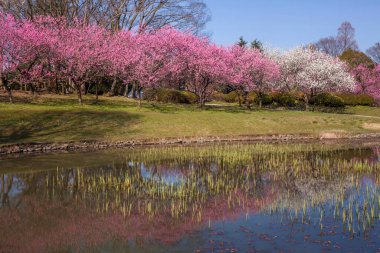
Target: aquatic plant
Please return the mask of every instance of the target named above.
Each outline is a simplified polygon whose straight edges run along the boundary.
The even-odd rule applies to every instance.
[[[126,226],[133,224],[145,229],[151,229],[151,234],[163,241],[168,240],[151,226],[165,228],[167,238],[177,238],[173,233],[180,234],[190,230],[195,230],[206,224],[210,229],[216,221],[244,215],[247,220],[252,213],[267,213],[282,220],[317,226],[325,233],[331,218],[340,222],[343,231],[353,236],[369,233],[379,219],[380,201],[379,189],[380,181],[380,169],[378,160],[374,158],[371,149],[356,149],[308,144],[268,145],[259,144],[247,145],[240,144],[232,145],[224,145],[206,146],[185,146],[158,148],[130,149],[119,152],[117,162],[109,162],[101,166],[88,168],[84,167],[60,168],[24,173],[3,175],[1,183],[2,199],[9,199],[1,203],[0,216],[6,214],[8,209],[26,213],[27,217],[36,217],[25,210],[36,209],[35,203],[43,203],[38,208],[42,216],[50,204],[61,209],[78,210],[99,221],[114,219]],[[119,227],[115,233],[119,235],[126,233],[124,238],[132,238],[140,233],[140,230],[123,232],[126,227]],[[68,225],[75,221],[69,216],[63,215]],[[16,196],[10,189],[14,187]],[[25,201],[20,206],[19,199]]]

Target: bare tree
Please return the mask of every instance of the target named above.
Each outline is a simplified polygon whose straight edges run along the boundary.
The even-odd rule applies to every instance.
[[[331,36],[329,37],[323,38],[321,39],[316,43],[314,45],[316,48],[323,52],[333,56],[338,56],[341,52],[340,46],[336,38]]]
[[[341,25],[338,29],[338,31],[337,40],[341,48],[342,53],[343,52],[349,49],[356,50],[358,50],[358,46],[357,42],[355,38],[355,28],[353,28],[350,22],[346,21],[341,24]]]
[[[69,21],[78,18],[83,20],[88,23],[96,23],[115,30],[122,29],[141,31],[156,29],[169,25],[182,30],[188,30],[196,34],[200,33],[210,18],[210,12],[203,0],[0,0],[0,10],[9,12],[18,17],[33,19],[37,15],[49,15],[55,17],[65,16]]]
[[[27,18],[32,19],[36,16],[41,15],[47,15],[55,17],[65,17],[69,20],[72,20],[74,18],[79,18],[84,20],[90,22],[90,19],[97,10],[101,9],[100,2],[102,1],[76,0],[0,0],[0,9],[4,11],[9,12],[16,16],[20,18]]]
[[[317,49],[322,51],[328,54],[335,56],[341,55],[345,51],[349,49],[358,50],[358,46],[357,42],[355,38],[355,28],[353,28],[350,22],[344,21],[338,29],[338,33],[336,37],[332,36],[320,39],[317,43],[313,44]]]
[[[367,53],[376,63],[380,64],[380,42],[377,42],[374,46],[370,47],[367,51]]]

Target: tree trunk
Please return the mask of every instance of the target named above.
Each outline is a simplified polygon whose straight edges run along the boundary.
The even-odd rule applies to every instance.
[[[140,100],[142,100],[141,96],[140,87],[138,83],[136,84],[137,88],[137,91],[138,95],[137,93],[138,101],[138,107],[141,108],[142,106],[142,101]]]
[[[199,100],[200,108],[203,109],[205,105],[205,96],[203,92],[199,95]]]
[[[81,106],[83,104],[82,93],[82,85],[79,85],[75,84],[77,92],[78,97],[78,101]]]
[[[313,98],[316,93],[316,89],[315,88],[311,88],[311,98],[312,96]]]
[[[136,83],[138,82],[134,82],[133,84],[132,91],[132,98],[136,98],[136,90],[138,90],[138,86],[140,86]]]
[[[90,91],[90,87],[91,89],[92,84],[90,83],[87,88],[86,91],[85,95],[86,93],[87,95]]]
[[[109,96],[114,96],[115,94],[115,90],[117,83],[117,78],[115,77],[112,83],[111,88],[109,94]]]
[[[203,99],[201,99],[200,102],[199,108],[204,109],[204,105],[205,105],[203,101]]]
[[[305,104],[305,111],[309,111],[309,101],[308,96],[305,92],[304,96]]]
[[[66,82],[61,82],[62,88],[62,94],[65,95],[66,91],[65,90]],[[56,77],[55,81],[56,79],[56,82],[58,82]]]
[[[249,94],[247,91],[245,94],[245,100],[246,108],[250,110],[251,110],[251,107],[249,99]]]
[[[72,84],[72,80],[70,77],[68,80],[68,92],[66,93],[70,94],[72,90],[73,86]]]
[[[57,81],[57,79],[54,79],[55,90],[57,91],[55,91],[57,95],[58,93],[59,95],[60,88],[59,90],[59,85]]]
[[[263,104],[263,92],[259,91],[258,93],[257,91],[257,95],[259,100],[259,109],[261,109]]]
[[[87,94],[86,86],[83,82],[83,84],[81,84],[80,89],[81,89],[81,93],[85,95]]]
[[[35,97],[36,90],[34,85],[33,84],[29,84],[31,92],[32,98],[33,100]]]
[[[7,92],[8,94],[10,104],[14,102],[12,92],[11,86],[9,85],[7,80],[4,77],[0,76],[0,86],[3,86]]]
[[[123,95],[125,97],[127,97],[128,93],[128,83],[127,85],[126,83],[125,88]]]
[[[240,91],[237,91],[238,99],[239,107],[242,107],[241,93]]]
[[[96,103],[98,103],[98,85],[96,82],[95,86],[96,98]]]
[[[259,92],[257,93],[259,104],[259,109],[261,109],[262,108],[263,96],[261,92]]]
[[[80,88],[78,88],[77,91],[78,97],[78,101],[81,106],[83,103],[82,97],[82,93]]]
[[[203,85],[200,85],[199,91],[200,91],[199,97],[200,99],[200,108],[204,108],[206,100],[207,90],[208,87],[211,83],[209,79],[210,78],[205,77],[202,82]]]

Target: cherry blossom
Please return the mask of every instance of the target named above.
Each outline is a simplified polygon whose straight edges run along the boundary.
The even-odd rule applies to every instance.
[[[274,91],[277,87],[275,81],[279,80],[280,74],[280,69],[278,65],[273,61],[265,56],[257,49],[249,49],[237,46],[236,46],[231,49],[233,56],[232,64],[233,62],[234,75],[232,75],[232,83],[233,83],[243,88],[246,93],[253,91],[256,91],[259,99],[259,106],[261,107],[263,95],[266,92]]]
[[[378,100],[380,99],[380,65],[378,65],[373,69],[367,67],[363,65],[358,66],[352,70],[352,74],[354,75],[356,79],[355,92],[362,94],[367,94],[373,97]]]

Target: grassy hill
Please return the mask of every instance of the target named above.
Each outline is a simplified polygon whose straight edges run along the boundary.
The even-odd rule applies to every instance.
[[[234,104],[219,104],[212,103],[203,110],[194,105],[179,105],[144,102],[142,108],[138,108],[136,100],[118,97],[100,97],[98,104],[92,96],[85,96],[85,105],[81,106],[77,104],[76,96],[43,95],[32,99],[28,96],[16,95],[16,104],[7,104],[5,96],[0,97],[0,141],[2,145],[6,144],[36,142],[58,142],[91,140],[108,141],[178,137],[233,136],[252,135],[287,134],[307,134],[315,136],[380,132],[380,107],[350,107],[339,113],[311,112],[280,109],[273,110],[267,109],[258,110],[254,108],[250,111],[240,108]]]

